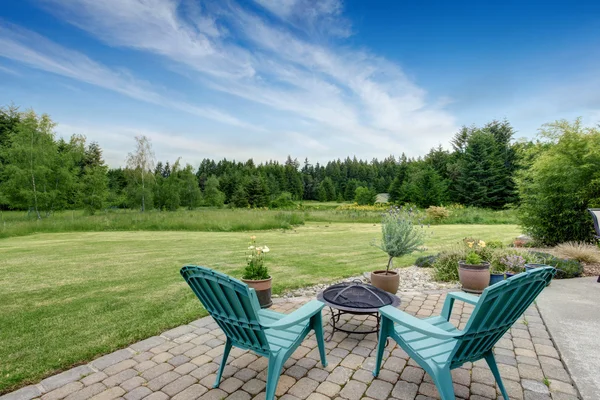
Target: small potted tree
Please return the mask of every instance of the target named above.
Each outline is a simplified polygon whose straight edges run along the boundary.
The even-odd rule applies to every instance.
[[[459,279],[462,285],[462,289],[466,292],[480,294],[490,283],[490,263],[483,260],[482,256],[479,254],[480,250],[484,249],[486,244],[481,240],[474,240],[466,239],[465,243],[468,248],[468,252],[464,260],[459,261]]]
[[[388,255],[388,262],[385,270],[376,270],[371,273],[371,283],[376,287],[394,294],[397,292],[399,285],[399,276],[397,272],[392,270],[394,257],[400,257],[417,251],[424,242],[424,233],[421,226],[421,228],[413,223],[412,209],[404,210],[398,206],[394,206],[382,216],[382,237],[380,243],[373,243]]]
[[[242,281],[255,290],[260,304],[261,308],[269,308],[272,304],[271,296],[272,286],[272,278],[269,274],[267,268],[264,264],[265,256],[270,250],[267,246],[257,246],[255,236],[251,236],[246,259],[247,263],[242,276]]]

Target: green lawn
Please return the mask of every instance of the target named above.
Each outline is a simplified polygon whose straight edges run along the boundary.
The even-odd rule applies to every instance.
[[[250,232],[206,232],[139,231],[127,232],[52,233],[0,239],[0,394],[82,362],[202,316],[203,311],[179,275],[179,268],[186,263],[205,265],[236,276],[240,275]],[[386,256],[369,243],[379,236],[379,225],[342,223],[308,223],[302,227],[286,231],[276,230],[255,232],[258,242],[272,248],[267,261],[274,279],[275,292],[350,276],[385,266]],[[429,254],[466,236],[473,236],[488,240],[503,240],[507,242],[520,233],[516,225],[446,225],[431,227],[426,243]],[[396,260],[395,265],[410,265],[419,254]]]

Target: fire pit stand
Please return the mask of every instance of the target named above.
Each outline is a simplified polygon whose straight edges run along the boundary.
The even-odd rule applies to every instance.
[[[342,283],[330,286],[317,295],[317,299],[323,302],[329,307],[331,314],[330,323],[332,327],[332,331],[326,341],[330,341],[337,330],[338,331],[353,334],[363,334],[378,333],[380,326],[380,321],[379,308],[388,305],[396,307],[400,304],[400,299],[396,296],[386,292],[371,285],[365,284],[357,280],[358,281]],[[350,331],[337,326],[340,321],[341,316],[345,314],[373,316],[376,320],[376,329],[369,331]]]

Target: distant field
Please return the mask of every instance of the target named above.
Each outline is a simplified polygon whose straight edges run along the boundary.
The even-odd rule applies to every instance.
[[[326,203],[306,201],[298,204],[296,208],[291,210],[259,209],[200,208],[195,210],[163,211],[151,210],[143,213],[133,210],[111,210],[99,212],[93,216],[86,215],[80,210],[57,212],[50,216],[39,220],[32,214],[20,211],[0,211],[0,238],[28,235],[38,233],[127,231],[193,231],[216,232],[235,232],[255,230],[289,229],[307,222],[334,223],[380,223],[382,210],[371,211],[359,210],[336,210],[342,203],[330,202]],[[428,220],[424,211],[418,211],[419,219],[426,224],[517,224],[516,214],[514,210],[503,210],[497,211],[473,208],[453,209],[449,218],[439,221]]]
[[[0,343],[0,393],[37,380],[54,372],[114,350],[204,315],[200,305],[179,275],[179,268],[186,263],[205,265],[239,277],[244,261],[244,252],[250,235],[255,234],[259,243],[268,245],[271,249],[267,262],[273,276],[275,292],[350,276],[385,266],[386,256],[369,243],[380,235],[377,224],[311,223],[294,229],[250,232],[190,232],[178,231],[89,232],[37,234],[0,240],[0,328],[2,332]],[[426,254],[436,253],[442,246],[456,242],[466,236],[480,237],[485,240],[503,240],[507,242],[520,233],[516,225],[443,225],[429,229]],[[395,265],[410,265],[420,253],[396,260]]]

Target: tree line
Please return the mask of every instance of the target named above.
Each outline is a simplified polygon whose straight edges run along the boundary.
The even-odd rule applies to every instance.
[[[30,210],[40,218],[60,209],[83,208],[91,212],[108,207],[175,210],[181,207],[193,208],[203,205],[214,206],[253,207],[284,206],[295,200],[344,201],[374,202],[376,193],[388,193],[391,203],[412,203],[420,207],[450,203],[498,209],[518,201],[514,177],[517,169],[517,144],[513,143],[514,130],[507,121],[493,121],[482,127],[464,127],[452,139],[452,152],[441,147],[433,148],[425,157],[390,156],[382,160],[374,159],[369,161],[355,158],[312,164],[307,158],[302,163],[288,156],[286,162],[270,161],[256,165],[252,159],[245,161],[204,159],[197,168],[189,164],[182,166],[180,160],[156,162],[150,141],[145,137],[136,137],[136,147],[128,156],[124,167],[111,169],[106,166],[99,143],[88,143],[83,135],[74,135],[68,140],[57,138],[54,132],[55,124],[47,114],[38,115],[32,110],[22,112],[13,106],[0,108],[0,204],[5,209]]]

